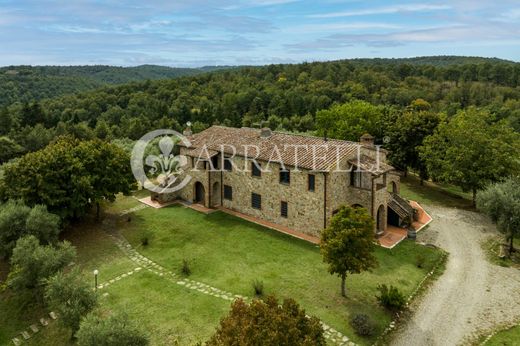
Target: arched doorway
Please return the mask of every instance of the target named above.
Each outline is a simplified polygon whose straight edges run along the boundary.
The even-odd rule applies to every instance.
[[[397,194],[398,193],[398,189],[397,184],[394,180],[392,183],[391,181],[392,191],[392,192]]]
[[[384,205],[380,205],[377,212],[377,233],[381,233],[385,231],[386,221],[386,216],[385,209]]]
[[[215,182],[213,185],[211,192],[211,199],[212,197],[211,205],[212,207],[216,207],[220,206],[221,202],[221,197],[220,184],[219,182]]]
[[[195,185],[195,194],[194,203],[206,204],[205,203],[205,190],[203,184],[199,182],[196,182]]]

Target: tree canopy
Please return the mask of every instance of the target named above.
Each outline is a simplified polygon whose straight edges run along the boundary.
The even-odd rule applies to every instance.
[[[459,111],[454,117],[447,121],[441,123],[433,134],[425,139],[423,146],[419,148],[420,158],[425,164],[429,175],[435,180],[452,184],[473,193],[473,203],[475,204],[477,191],[482,189],[487,185],[520,171],[520,135],[514,131],[505,120],[496,121],[493,115],[486,111],[472,108],[463,111]]]
[[[507,234],[510,244],[510,255],[514,250],[514,237],[520,233],[520,177],[512,178],[490,185],[479,194],[477,200],[477,207],[486,214],[496,223],[499,230]]]
[[[342,206],[336,214],[331,219],[330,224],[326,229],[321,232],[320,249],[323,257],[323,261],[328,264],[328,271],[332,274],[336,274],[341,277],[341,292],[342,296],[346,296],[345,287],[345,282],[347,274],[355,274],[372,268],[377,265],[377,260],[373,254],[376,245],[374,243],[374,221],[365,208]]]
[[[319,319],[312,317],[307,317],[304,310],[292,299],[285,299],[281,305],[275,297],[269,296],[264,300],[254,300],[249,304],[238,298],[232,305],[229,315],[223,318],[215,334],[206,344],[210,346],[219,346],[242,345],[246,346],[261,345],[267,345],[290,346],[294,345],[311,346],[327,345]]]
[[[135,182],[131,172],[129,154],[118,146],[98,140],[82,141],[68,137],[62,137],[52,144],[39,151],[27,154],[4,168],[3,187],[3,195],[8,198],[19,198],[29,205],[44,204],[53,212],[66,219],[80,217],[86,214],[92,206],[103,200],[113,201],[118,193],[129,193]]]

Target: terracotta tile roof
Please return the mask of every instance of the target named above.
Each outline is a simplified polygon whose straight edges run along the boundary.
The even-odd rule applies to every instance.
[[[188,137],[192,144],[191,148],[200,148],[204,146],[210,149],[230,155],[235,154],[242,157],[255,158],[261,161],[268,161],[282,163],[287,166],[320,171],[329,171],[334,169],[338,158],[355,157],[361,143],[331,139],[326,140],[320,137],[284,133],[273,131],[269,137],[263,138],[260,134],[260,129],[246,128],[236,128],[220,126],[213,126],[201,132]],[[236,147],[236,153],[232,149]]]
[[[352,164],[358,167],[363,171],[367,171],[373,173],[371,174],[379,175],[386,172],[394,170],[394,167],[390,166],[385,162],[381,160],[378,162],[370,157],[365,155],[360,155],[359,159],[356,157],[348,161]]]
[[[220,152],[219,151],[208,149],[209,148],[204,149],[204,147],[197,147],[199,148],[195,148],[187,150],[186,153],[187,156],[196,157],[194,158],[208,159],[218,154]]]

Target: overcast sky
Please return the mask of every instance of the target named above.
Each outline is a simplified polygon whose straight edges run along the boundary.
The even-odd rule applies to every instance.
[[[221,0],[119,1],[105,0],[91,1],[0,0],[0,65],[16,65],[20,64],[47,65],[107,64],[120,65],[158,64],[173,66],[234,65],[308,61],[363,57],[406,57],[430,55],[465,55],[495,57],[520,61],[520,1],[498,0],[407,1],[305,0]]]

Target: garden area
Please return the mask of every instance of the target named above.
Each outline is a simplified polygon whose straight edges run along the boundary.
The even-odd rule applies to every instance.
[[[295,299],[309,314],[315,316],[356,343],[364,345],[373,343],[391,321],[393,315],[378,304],[376,297],[378,284],[394,285],[408,297],[443,255],[441,251],[406,241],[391,250],[378,247],[375,254],[380,265],[373,271],[347,277],[347,298],[340,295],[340,278],[328,273],[317,246],[218,211],[207,215],[179,205],[175,205],[160,209],[140,208],[141,204],[132,196],[120,196],[115,203],[106,205],[103,223],[97,223],[93,220],[64,232],[63,237],[77,247],[76,264],[80,267],[86,279],[94,285],[93,269],[98,269],[100,285],[128,273],[134,273],[98,290],[100,301],[98,309],[107,312],[124,312],[148,331],[152,344],[172,344],[189,345],[206,340],[212,335],[220,320],[229,309],[231,302],[178,284],[175,280],[192,280],[235,295],[254,297],[257,292],[264,296],[274,294],[280,299],[288,297]],[[15,335],[39,320],[46,312],[40,306],[24,307],[3,292],[0,309],[9,312],[1,317],[0,343],[6,344]],[[106,231],[119,231],[137,252],[173,274],[177,279],[171,280],[148,270],[134,271],[139,265],[118,248]],[[35,345],[70,343],[69,334],[54,321],[24,343]],[[356,334],[349,322],[355,314],[368,314],[373,329],[370,337],[361,337]]]

